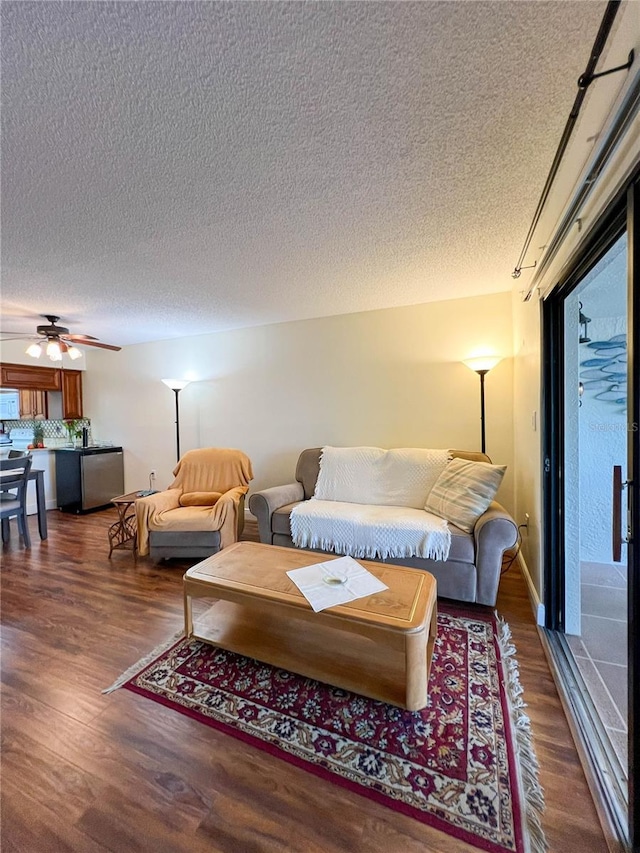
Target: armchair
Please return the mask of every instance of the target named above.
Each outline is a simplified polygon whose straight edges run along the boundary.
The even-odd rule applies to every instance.
[[[250,458],[240,450],[224,448],[203,448],[189,451],[183,455],[173,472],[176,479],[166,490],[140,499],[135,503],[138,532],[138,552],[142,557],[148,554],[155,559],[178,557],[205,558],[238,540],[244,525],[244,501],[253,474]]]

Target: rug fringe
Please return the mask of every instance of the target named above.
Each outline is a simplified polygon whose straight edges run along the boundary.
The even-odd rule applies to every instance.
[[[185,636],[184,631],[178,631],[168,640],[162,642],[131,666],[117,678],[113,684],[101,691],[102,694],[108,694],[120,688],[135,675],[151,663],[158,657],[169,649],[179,640]]]
[[[515,658],[516,650],[512,640],[511,630],[508,623],[495,611],[498,628],[498,638],[506,679],[506,685],[510,702],[512,719],[521,772],[522,802],[528,833],[527,853],[545,853],[549,849],[542,825],[542,816],[545,806],[543,790],[539,782],[539,764],[533,747],[530,717],[522,710],[527,707],[522,698],[523,688],[520,682],[518,664]]]

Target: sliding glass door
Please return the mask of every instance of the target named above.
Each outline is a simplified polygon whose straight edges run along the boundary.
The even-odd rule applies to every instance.
[[[549,635],[583,739],[583,749],[612,822],[623,836],[639,850],[637,786],[638,746],[634,733],[638,725],[638,631],[638,551],[633,542],[638,486],[638,248],[637,181],[610,211],[601,228],[572,269],[543,304],[545,436],[544,459],[545,499],[545,590]]]
[[[627,253],[624,233],[564,300],[564,443],[565,631],[570,650],[587,688],[620,784],[627,787],[628,685],[627,622],[627,550],[620,540],[621,514],[615,510],[625,497],[620,487],[616,496],[613,491],[614,471],[620,483],[627,481]],[[618,535],[614,546],[614,513]]]

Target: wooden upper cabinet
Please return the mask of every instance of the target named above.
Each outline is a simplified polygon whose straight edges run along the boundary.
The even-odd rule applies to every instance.
[[[82,370],[66,370],[35,365],[26,365],[3,363],[0,367],[0,386],[25,391],[62,391],[62,419],[83,419]],[[21,417],[33,417],[44,414],[47,418],[46,396],[31,396],[21,393],[21,405],[29,414],[24,414],[21,410]]]
[[[19,414],[22,419],[48,418],[47,392],[31,389],[19,389],[20,410]]]
[[[79,419],[83,417],[82,380],[82,372],[78,370],[61,370],[62,384],[62,397],[63,419]]]
[[[45,391],[58,391],[62,390],[61,370],[37,365],[24,365],[4,363],[0,367],[0,384],[4,387],[23,389],[29,389]]]

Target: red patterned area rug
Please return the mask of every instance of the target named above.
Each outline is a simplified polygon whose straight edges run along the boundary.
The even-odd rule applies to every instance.
[[[519,678],[508,626],[492,615],[454,608],[441,603],[429,684],[430,704],[421,711],[411,712],[332,687],[214,647],[197,640],[180,639],[162,652],[155,651],[122,675],[107,692],[122,686],[250,743],[319,776],[346,787],[488,852],[538,853],[547,849],[540,822],[543,802]]]

